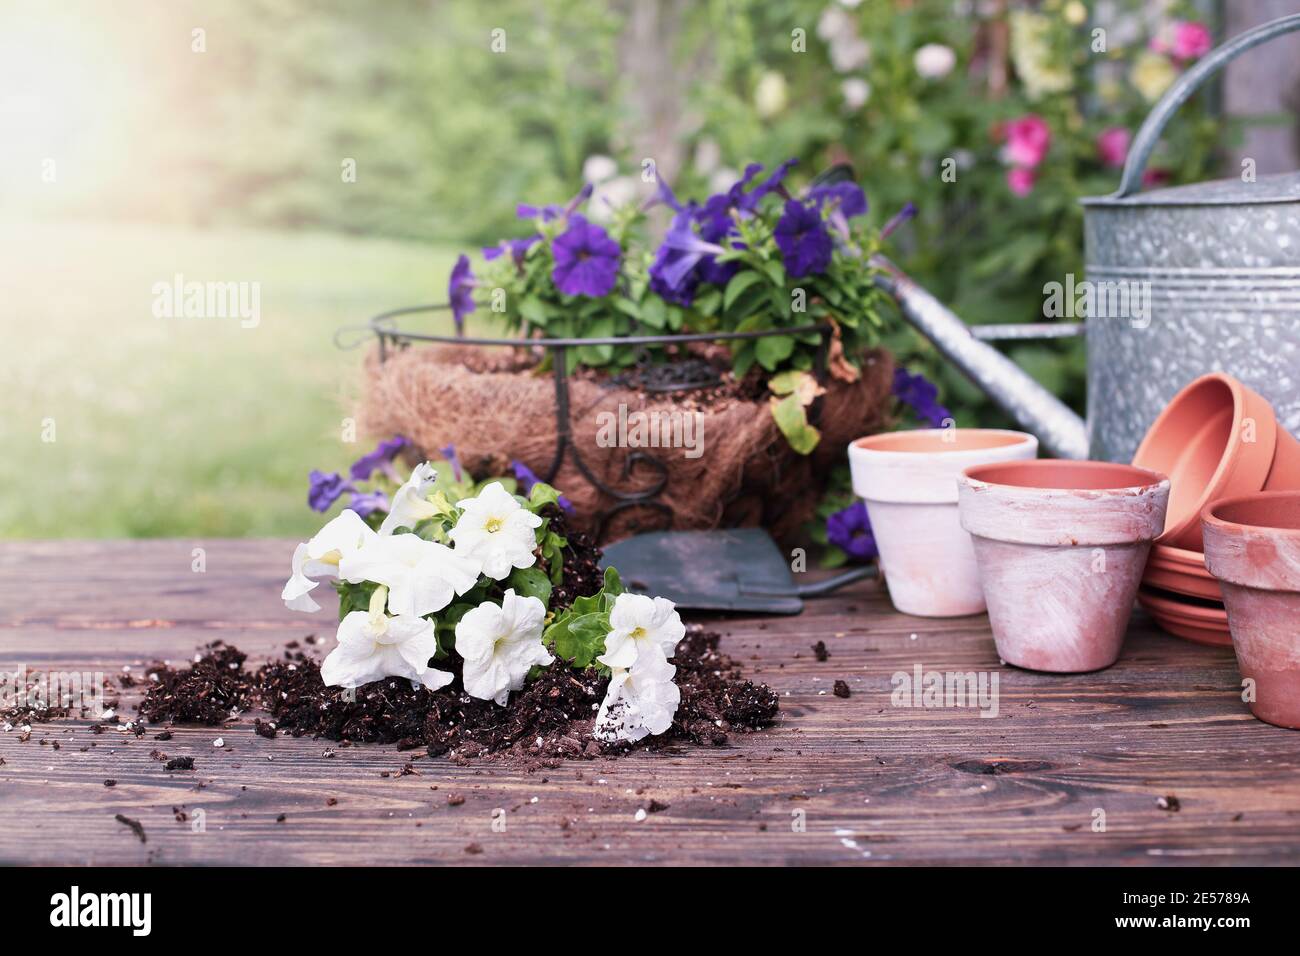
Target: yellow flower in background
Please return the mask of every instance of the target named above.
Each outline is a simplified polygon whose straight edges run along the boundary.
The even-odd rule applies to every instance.
[[[1053,23],[1045,17],[1025,10],[1011,13],[1011,57],[1017,74],[1024,85],[1027,96],[1033,101],[1045,95],[1070,90],[1074,81],[1066,58],[1053,49],[1050,39]]]
[[[1071,0],[1064,8],[1064,16],[1067,22],[1075,26],[1081,25],[1087,21],[1088,13],[1086,6],[1078,0]]]
[[[1143,52],[1136,57],[1130,72],[1129,80],[1147,102],[1154,102],[1167,90],[1177,77],[1177,71],[1172,62],[1164,55],[1149,50]]]
[[[785,78],[780,72],[770,71],[763,74],[756,88],[754,98],[756,110],[762,118],[769,118],[775,116],[784,110],[788,101],[788,90]]]

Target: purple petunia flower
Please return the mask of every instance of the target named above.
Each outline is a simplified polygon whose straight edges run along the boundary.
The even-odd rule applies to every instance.
[[[617,283],[621,252],[619,245],[599,226],[588,222],[583,216],[574,214],[570,219],[568,228],[555,239],[553,244],[554,266],[551,277],[559,291],[565,295],[599,297],[609,294]]]
[[[820,208],[829,203],[837,207],[847,219],[864,214],[868,211],[868,203],[864,192],[857,184],[850,182],[839,182],[833,184],[816,186],[808,191],[807,198],[815,203]]]
[[[868,561],[878,556],[878,550],[871,527],[864,500],[858,499],[851,506],[829,515],[826,524],[827,538],[830,543],[842,549],[851,559],[863,562]]]
[[[538,235],[533,235],[525,238],[502,240],[498,245],[483,247],[482,254],[485,260],[491,261],[499,257],[507,251],[517,267],[521,265],[525,256],[530,248],[542,238]]]
[[[394,438],[380,442],[374,450],[362,456],[351,465],[350,476],[355,481],[368,481],[376,469],[382,470],[391,479],[397,482],[398,478],[392,467],[391,463],[400,452],[409,445],[409,441],[402,436],[395,436]]]
[[[520,461],[512,460],[511,465],[521,493],[526,496],[530,494],[534,485],[540,482],[539,478],[527,465]],[[573,505],[562,493],[558,498],[557,504],[566,512],[573,513],[574,509]]]
[[[381,491],[354,492],[347,508],[356,512],[360,517],[364,518],[377,511],[381,511],[387,513],[390,509],[390,503],[388,497]]]
[[[694,230],[694,207],[686,207],[677,213],[657,253],[656,258],[650,269],[651,289],[667,301],[689,306],[699,277],[697,267],[703,261],[725,252],[724,247],[703,240]]]
[[[911,408],[919,420],[935,428],[944,427],[952,418],[950,410],[938,403],[938,388],[919,373],[914,374],[909,372],[904,368],[898,366],[895,370],[892,392],[894,396]]]
[[[796,200],[790,200],[785,203],[784,211],[775,228],[774,238],[782,253],[782,260],[788,275],[793,278],[824,272],[831,262],[833,244],[818,209]]]
[[[472,290],[475,284],[468,257],[462,254],[457,260],[452,270],[449,282],[449,296],[457,335],[464,335],[464,317],[476,310],[472,294]]]
[[[528,204],[518,204],[516,209],[517,217],[523,219],[539,219],[543,222],[550,222],[568,217],[592,195],[593,185],[588,182],[565,206],[550,204],[539,206]]]
[[[448,445],[440,450],[440,453],[446,461],[451,464],[455,481],[460,482],[463,480],[463,470],[455,449],[454,445]]]
[[[340,473],[327,474],[313,468],[309,476],[309,486],[308,503],[311,508],[319,512],[327,511],[344,492],[356,491]]]

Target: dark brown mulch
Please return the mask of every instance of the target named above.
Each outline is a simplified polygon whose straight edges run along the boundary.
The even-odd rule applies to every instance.
[[[206,647],[198,660],[182,671],[158,664],[145,671],[150,685],[138,709],[140,714],[151,722],[197,723],[211,726],[218,725],[252,706],[253,687],[250,674],[242,668],[247,655],[220,641],[216,641]]]
[[[569,607],[577,597],[592,595],[600,591],[603,585],[603,573],[598,565],[603,553],[590,534],[570,529],[565,511],[557,506],[550,506],[541,513],[550,520],[549,528],[567,539],[567,545],[563,550],[563,583],[554,586],[549,604],[550,609],[557,612]]]

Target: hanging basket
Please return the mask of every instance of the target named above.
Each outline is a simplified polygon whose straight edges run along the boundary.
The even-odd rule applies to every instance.
[[[887,425],[893,367],[889,354],[878,349],[864,355],[858,381],[844,382],[817,371],[826,391],[810,408],[809,419],[821,432],[821,441],[809,456],[796,453],[773,421],[765,386],[737,382],[706,359],[710,343],[815,332],[829,342],[829,325],[744,333],[709,333],[589,339],[539,339],[451,337],[404,331],[400,319],[448,307],[422,306],[388,312],[371,320],[363,331],[378,340],[367,358],[358,422],[364,432],[377,437],[405,436],[431,457],[452,443],[466,467],[501,472],[515,459],[564,492],[575,510],[570,523],[606,542],[647,530],[764,526],[779,540],[792,541],[813,512],[834,465],[843,462],[847,443]],[[674,346],[690,356],[684,361],[608,375],[573,369],[573,348],[603,345]]]

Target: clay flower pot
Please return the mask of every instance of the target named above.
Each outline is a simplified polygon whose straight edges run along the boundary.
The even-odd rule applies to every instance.
[[[1232,377],[1222,373],[1211,373],[1195,380],[1178,393],[1152,425],[1134,457],[1132,464],[1168,475],[1172,484],[1166,528],[1157,542],[1194,551],[1201,551],[1201,511],[1214,499],[1259,491],[1300,489],[1300,442],[1278,425],[1270,402]]]
[[[1053,672],[1085,672],[1107,667],[1117,659],[1152,542],[1164,526],[1170,483],[1163,475],[1132,466],[1112,463],[1045,460],[980,466],[968,469],[959,483],[961,524],[971,534],[999,657],[1006,662],[1029,669]]]
[[[1248,705],[1256,717],[1274,725],[1300,729],[1300,492],[1273,492],[1216,501],[1206,509],[1203,526],[1207,567],[1221,584],[1240,674],[1254,681],[1255,700]]]
[[[1035,436],[1015,431],[988,429],[923,429],[886,433],[860,439],[848,447],[854,492],[864,499],[880,556],[880,563],[894,607],[907,614],[929,617],[946,617],[979,613],[986,609],[969,536],[961,529],[957,508],[957,479],[967,467],[984,463],[1034,459],[1039,445]]]

